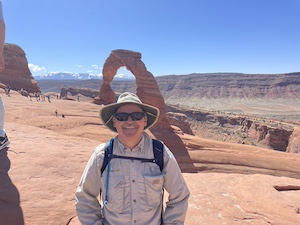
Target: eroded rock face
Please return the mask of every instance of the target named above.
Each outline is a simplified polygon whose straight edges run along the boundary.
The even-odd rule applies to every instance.
[[[103,68],[103,81],[100,88],[100,95],[93,100],[97,104],[107,104],[115,102],[116,96],[110,85],[116,73],[119,68],[125,66],[136,78],[136,93],[139,97],[143,103],[154,105],[160,109],[160,116],[155,126],[153,126],[153,129],[166,129],[171,130],[171,129],[166,113],[165,107],[165,103],[156,81],[153,76],[146,68],[144,64],[141,60],[141,55],[140,53],[127,50],[113,50],[110,55],[105,62]]]
[[[265,125],[255,124],[257,123],[253,123],[248,131],[249,138],[250,137],[254,139],[258,142],[260,142],[266,145],[271,147],[273,149],[281,151],[285,151],[286,150],[289,142],[289,138],[292,132],[292,131],[282,129],[272,128],[269,127]]]
[[[0,74],[0,83],[10,86],[12,90],[20,90],[22,89],[27,91],[28,93],[41,92],[39,87],[33,77],[28,67],[28,63],[25,52],[18,46],[14,44],[9,44],[5,43],[3,53],[5,64],[5,68]]]
[[[85,95],[83,96],[91,97],[91,98],[97,95],[98,95],[99,92],[91,89],[85,88],[78,88],[66,87],[62,87],[61,90],[60,94],[62,98],[67,97],[67,93],[71,93],[72,97],[73,96],[80,94]]]
[[[300,79],[300,72],[294,72],[296,73],[274,74],[250,74],[228,73],[216,73],[200,74],[196,73],[187,75],[178,75],[160,76],[156,78],[162,94],[166,99],[170,97],[191,98],[266,98],[270,99],[287,98],[294,99],[300,97],[300,87],[299,83]]]
[[[221,134],[222,139],[225,133],[230,133],[230,137],[232,140],[236,140],[236,142],[245,144],[244,140],[248,138],[252,139],[254,144],[257,144],[264,147],[280,151],[286,151],[288,145],[291,140],[290,137],[293,131],[293,128],[289,126],[283,126],[272,121],[265,121],[265,119],[260,120],[256,118],[245,116],[238,116],[225,114],[214,112],[191,110],[186,110],[182,111],[174,106],[167,106],[167,111],[172,113],[168,113],[168,115],[172,115],[174,113],[181,113],[185,115],[191,120],[196,121],[196,127],[201,127],[203,122],[204,123],[209,126],[205,126],[205,133],[214,134],[214,138]],[[191,124],[190,127],[195,135],[201,136],[202,134],[197,133],[197,129],[195,129],[195,124],[194,126],[190,120]],[[169,116],[172,125],[175,125],[179,127],[185,132],[182,124],[177,123],[173,123],[173,119]]]
[[[300,153],[300,127],[295,127],[292,134],[291,135],[289,139],[289,142],[286,152],[295,153]]]
[[[188,122],[188,118],[185,114],[181,113],[168,112],[167,114],[171,125],[173,125],[179,128],[184,133],[188,134],[193,135],[193,132],[190,127],[190,123]]]

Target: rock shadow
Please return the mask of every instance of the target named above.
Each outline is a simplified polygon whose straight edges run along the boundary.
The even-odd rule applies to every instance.
[[[187,149],[182,141],[180,137],[179,137],[173,132],[169,130],[165,129],[152,129],[150,128],[151,133],[155,136],[156,139],[162,140],[167,147],[171,150],[175,157],[180,167],[182,172],[187,173],[194,173],[198,172],[198,170],[194,165],[194,163],[190,157]]]
[[[16,187],[12,182],[8,174],[8,172],[10,168],[10,161],[8,157],[7,156],[7,152],[8,148],[3,148],[5,149],[0,150],[0,223],[4,225],[24,225],[24,219],[22,210],[20,206],[20,195]]]

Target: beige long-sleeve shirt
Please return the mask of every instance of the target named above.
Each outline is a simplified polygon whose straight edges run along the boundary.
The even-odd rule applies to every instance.
[[[163,188],[168,192],[169,196],[163,216],[163,224],[175,224],[179,225],[184,224],[186,214],[188,206],[189,191],[176,160],[170,150],[164,144],[164,168],[162,172],[156,163],[141,163],[141,161],[116,158],[111,160],[108,189],[106,191],[107,166],[101,177],[101,170],[104,154],[105,144],[101,144],[95,150],[87,164],[82,176],[75,195],[76,201],[76,209],[78,217],[82,225],[123,225],[127,224],[150,225],[156,225],[161,224],[162,199],[161,194]],[[152,140],[145,132],[141,141],[133,150],[129,149],[120,143],[117,136],[114,140],[113,154],[117,155],[144,158],[154,158],[153,152]],[[108,190],[108,205],[104,205],[100,204],[99,200],[100,188],[102,202]]]

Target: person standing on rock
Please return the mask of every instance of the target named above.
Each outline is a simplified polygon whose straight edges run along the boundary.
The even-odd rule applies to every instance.
[[[90,158],[83,173],[75,195],[75,205],[78,218],[82,225],[116,225],[133,224],[146,225],[175,224],[180,225],[184,224],[185,219],[188,206],[188,199],[190,194],[177,162],[174,156],[165,144],[161,143],[160,155],[163,166],[158,165],[155,152],[160,148],[153,148],[158,141],[152,139],[144,130],[149,128],[155,124],[159,116],[159,109],[153,106],[142,103],[136,94],[125,92],[120,95],[116,103],[109,104],[100,110],[100,117],[104,125],[112,131],[118,133],[116,137],[108,143],[104,143],[98,146]],[[167,191],[169,195],[165,210],[163,207],[163,190]]]
[[[3,17],[2,7],[2,3],[0,0],[0,73],[3,69],[4,71],[5,66],[3,54],[4,43],[5,39],[5,23]],[[6,147],[10,144],[10,141],[7,136],[5,132],[4,125],[4,107],[3,102],[1,96],[0,97],[0,150],[4,149]]]

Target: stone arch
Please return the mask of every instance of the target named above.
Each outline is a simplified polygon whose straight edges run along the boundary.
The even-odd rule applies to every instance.
[[[165,103],[162,95],[159,89],[156,81],[153,75],[146,68],[144,64],[141,60],[141,53],[127,50],[113,50],[109,56],[106,60],[103,67],[103,79],[102,83],[100,87],[100,93],[98,97],[93,101],[97,104],[109,104],[115,102],[116,96],[110,85],[116,73],[119,68],[124,66],[135,76],[136,80],[136,93],[139,97],[143,103],[154,105],[160,109],[160,116],[157,123],[152,129],[171,129],[169,121],[167,117],[165,108]]]

